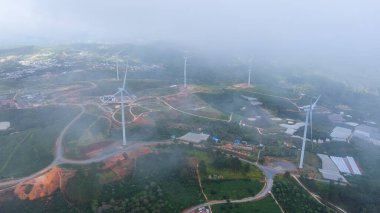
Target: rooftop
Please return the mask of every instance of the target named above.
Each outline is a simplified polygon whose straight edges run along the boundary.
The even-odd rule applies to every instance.
[[[330,135],[333,139],[334,140],[342,141],[346,141],[351,135],[352,133],[351,129],[340,127],[335,127]]]
[[[0,130],[5,130],[9,128],[10,126],[10,122],[6,121],[4,122],[0,122]]]
[[[183,141],[195,143],[199,143],[203,141],[206,141],[210,136],[210,135],[202,133],[194,133],[190,132],[188,133],[183,136],[179,138],[178,139]]]

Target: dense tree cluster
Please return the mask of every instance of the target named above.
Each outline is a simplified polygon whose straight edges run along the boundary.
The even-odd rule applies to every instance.
[[[320,204],[314,200],[299,186],[287,175],[286,175],[281,178],[277,178],[274,182],[274,185],[272,191],[274,195],[280,204],[286,212],[299,213],[318,213],[329,212],[329,210],[324,206]]]
[[[234,157],[226,157],[225,155],[218,151],[219,152],[216,152],[213,158],[213,165],[215,168],[222,169],[230,169],[236,171],[240,171],[241,168],[242,170],[243,165],[242,163],[238,158]]]
[[[135,170],[121,181],[108,184],[103,187],[101,195],[93,204],[93,208],[102,210],[107,212],[177,212],[187,207],[191,203],[195,203],[200,202],[199,188],[194,175],[194,170],[186,157],[179,149],[176,153],[171,152],[156,154],[148,154],[137,159]]]
[[[155,182],[151,182],[147,184],[143,191],[136,196],[131,198],[127,198],[117,200],[113,199],[107,202],[102,202],[100,206],[97,206],[96,210],[103,212],[132,212],[130,213],[139,212],[147,212],[157,213],[164,212],[164,209],[168,209],[172,208],[169,202],[165,199],[163,191]]]

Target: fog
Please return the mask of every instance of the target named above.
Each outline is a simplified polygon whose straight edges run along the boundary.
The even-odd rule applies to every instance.
[[[374,77],[380,64],[380,1],[328,0],[307,1],[301,0],[274,0],[260,1],[238,0],[233,1],[175,0],[147,1],[148,0],[131,1],[115,0],[111,1],[73,0],[56,1],[40,0],[1,0],[0,15],[0,46],[7,46],[25,44],[48,44],[82,42],[128,43],[145,43],[163,41],[182,45],[186,49],[196,49],[200,52],[214,54],[241,55],[252,58],[257,62],[268,63],[277,68],[293,68],[327,72],[333,70],[339,73],[363,73],[369,77]]]

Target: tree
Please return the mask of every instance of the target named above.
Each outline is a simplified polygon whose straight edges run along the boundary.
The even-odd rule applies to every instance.
[[[284,175],[285,178],[290,178],[290,175],[289,171],[286,171]]]
[[[244,173],[249,173],[250,169],[250,165],[248,164],[244,164],[244,171],[243,169]]]

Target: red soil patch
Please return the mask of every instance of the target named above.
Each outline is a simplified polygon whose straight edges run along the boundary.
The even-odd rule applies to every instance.
[[[224,147],[228,149],[233,149],[233,145],[235,144],[231,143],[224,143],[223,146]]]
[[[253,88],[254,86],[253,85],[249,85],[245,83],[242,83],[238,84],[234,84],[233,87],[238,88],[244,88],[242,89],[249,88]]]
[[[197,167],[198,163],[198,159],[195,157],[189,157],[188,160],[189,166],[195,168]]]
[[[139,116],[138,116],[136,120],[134,120],[134,123],[142,125],[151,125],[155,124],[151,121],[145,118],[144,119],[144,114]]]
[[[189,157],[188,159],[187,157],[187,160],[186,164],[184,168],[187,170],[187,174],[188,176],[193,178],[197,178],[197,166],[199,162],[197,158],[193,157]]]
[[[146,147],[140,147],[140,148],[134,151],[128,153],[124,153],[113,156],[109,158],[104,161],[104,166],[100,169],[104,171],[110,170],[116,174],[116,176],[110,179],[110,178],[102,180],[100,180],[101,183],[105,183],[114,181],[119,180],[131,171],[132,171],[135,161],[136,158],[141,155],[142,155],[153,152],[150,148]]]
[[[63,191],[63,187],[67,181],[71,177],[76,173],[72,170],[68,170],[64,169],[54,166],[49,171],[42,175],[38,177],[28,181],[17,184],[14,192],[17,197],[21,199],[26,199],[33,200],[38,198],[45,197],[50,195],[59,188]]]
[[[133,159],[130,159],[127,154],[123,153],[124,154],[119,154],[111,157],[104,161],[104,166],[100,169],[104,171],[108,171],[110,170],[117,175],[112,178],[102,179],[103,178],[99,179],[100,183],[105,183],[115,181],[120,179],[125,176],[128,172],[132,170],[133,166]]]
[[[145,147],[139,147],[136,151],[129,153],[128,152],[128,156],[134,157],[138,157],[138,156],[147,154],[152,152],[151,148],[147,147],[143,146]]]

